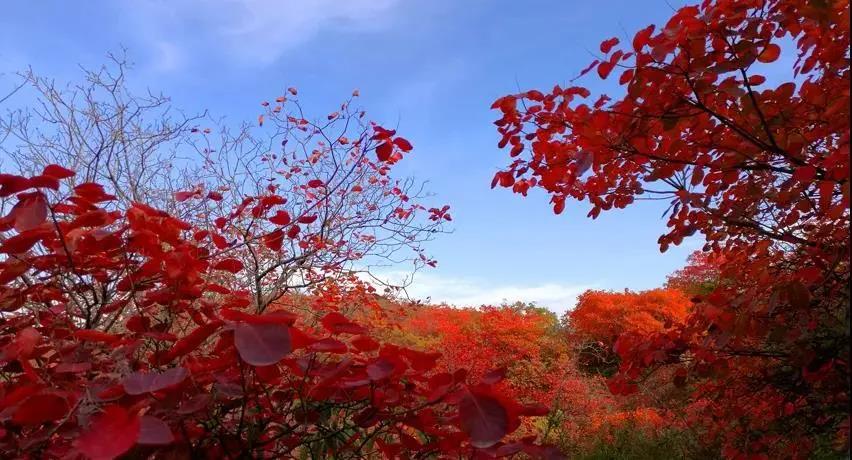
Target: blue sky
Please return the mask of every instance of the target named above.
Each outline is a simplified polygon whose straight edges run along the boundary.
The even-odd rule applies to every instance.
[[[489,190],[491,177],[506,161],[508,152],[498,151],[490,104],[497,97],[520,89],[548,88],[574,77],[590,60],[600,41],[615,35],[623,39],[647,24],[665,22],[677,0],[524,1],[386,0],[312,1],[235,0],[227,1],[88,1],[84,3],[57,1],[9,2],[0,18],[0,91],[13,85],[12,73],[30,64],[39,73],[65,80],[78,77],[77,64],[92,66],[102,63],[106,52],[125,46],[136,65],[130,81],[136,87],[160,90],[173,98],[174,105],[193,113],[205,109],[234,121],[255,119],[259,101],[279,95],[287,86],[298,86],[302,103],[317,115],[330,112],[357,87],[371,119],[398,127],[416,148],[399,166],[398,173],[428,180],[436,201],[453,206],[454,232],[430,244],[429,252],[439,260],[439,268],[420,274],[410,292],[414,296],[463,304],[495,303],[505,299],[535,301],[560,313],[573,305],[574,296],[586,288],[643,289],[659,286],[699,243],[692,241],[661,255],[655,242],[664,229],[662,203],[644,202],[623,211],[605,214],[593,221],[586,218],[585,204],[571,204],[561,216],[553,215],[546,196],[535,192],[525,199],[506,190]],[[596,90],[612,90],[590,75],[580,82]]]

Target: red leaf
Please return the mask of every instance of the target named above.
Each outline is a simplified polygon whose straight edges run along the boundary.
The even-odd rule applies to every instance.
[[[184,202],[197,195],[197,191],[180,191],[173,194],[176,201],[180,202]]]
[[[479,448],[487,448],[499,442],[509,431],[510,420],[508,411],[499,400],[489,394],[471,392],[461,400],[459,407],[459,415],[462,430],[470,437],[470,441],[473,446]]]
[[[287,236],[292,239],[296,238],[300,232],[300,228],[298,225],[294,225],[289,228],[287,232]]]
[[[373,351],[379,349],[379,343],[373,339],[367,336],[362,335],[355,338],[351,342],[358,350],[363,351]]]
[[[362,334],[365,332],[365,328],[353,322],[338,312],[330,312],[321,319],[321,322],[324,328],[333,334],[349,333],[350,334]]]
[[[553,210],[554,208],[554,213],[558,215],[562,213],[564,211],[565,207],[565,200],[566,199],[562,198],[555,199]]]
[[[34,327],[28,327],[21,330],[16,334],[15,339],[12,343],[4,347],[0,351],[0,359],[11,360],[28,358],[32,353],[36,346],[42,340],[42,336]]]
[[[174,442],[174,437],[168,425],[160,419],[152,416],[145,416],[140,417],[140,427],[138,441],[139,444],[152,445],[166,445]]]
[[[85,341],[96,342],[108,344],[119,341],[121,337],[111,334],[96,330],[86,329],[81,330],[74,331],[74,336],[80,340]]]
[[[806,165],[795,169],[792,175],[792,178],[800,182],[810,182],[816,177],[817,171],[814,166]]]
[[[75,172],[71,170],[55,164],[50,164],[45,167],[42,172],[41,176],[47,176],[51,177],[55,179],[63,179],[75,176]]]
[[[288,212],[283,210],[278,210],[276,214],[269,218],[269,221],[274,224],[283,226],[287,225],[291,222],[291,218]]]
[[[641,30],[634,36],[633,45],[634,51],[639,52],[646,45],[647,45],[651,35],[655,29],[655,25],[651,25]]]
[[[222,323],[220,322],[212,322],[195,329],[188,335],[175,342],[171,348],[157,361],[162,364],[167,363],[178,357],[182,356],[193,351],[211,335],[218,330]]]
[[[425,371],[433,369],[441,355],[439,353],[433,352],[429,353],[403,348],[398,351],[411,363],[412,368],[418,371]]]
[[[326,338],[313,343],[308,347],[309,350],[317,352],[338,353],[340,354],[348,352],[348,347],[342,342],[338,340],[331,338]]]
[[[590,65],[585,68],[580,72],[579,76],[583,76],[596,66],[601,61],[597,60],[594,60]]]
[[[102,185],[96,183],[89,182],[78,185],[74,188],[75,194],[91,203],[97,203],[114,199],[114,196],[106,193]]]
[[[267,248],[274,251],[280,251],[282,247],[284,238],[284,234],[282,230],[278,229],[263,236],[263,241]]]
[[[213,242],[217,249],[223,249],[228,248],[229,244],[225,238],[220,235],[216,233],[212,233],[211,238]]]
[[[129,413],[124,407],[113,405],[105,408],[103,412],[94,418],[88,430],[81,435],[74,444],[78,450],[92,460],[104,460],[116,458],[131,449],[140,437],[140,420],[136,415]]]
[[[126,393],[130,395],[138,395],[157,391],[174,386],[182,382],[187,377],[187,371],[182,367],[175,367],[167,370],[161,373],[151,372],[152,373],[134,372],[124,379],[123,384]]]
[[[633,77],[634,71],[633,69],[628,69],[622,73],[619,79],[619,84],[623,85],[631,81]]]
[[[48,213],[48,207],[46,198],[40,191],[24,195],[11,210],[10,215],[13,220],[13,226],[18,232],[22,232],[36,228],[46,220]]]
[[[308,216],[306,215],[300,216],[297,220],[298,222],[304,224],[308,224],[312,223],[317,220],[318,216],[316,214]]]
[[[309,181],[308,180],[307,186],[310,188],[315,188],[322,187],[325,185],[323,181],[318,179],[314,179]]]
[[[763,50],[758,57],[758,61],[765,63],[769,63],[773,62],[779,58],[781,50],[779,45],[775,44],[768,44]]]
[[[411,151],[413,148],[412,144],[407,140],[405,138],[397,137],[397,138],[393,140],[393,144],[394,144],[401,150],[405,152]]]
[[[58,180],[54,178],[49,176],[39,175],[40,176],[35,176],[30,179],[30,186],[38,188],[49,188],[55,190],[59,190],[59,184]]]
[[[766,81],[766,77],[761,75],[752,75],[748,77],[748,84],[752,86],[758,86],[762,84]]]
[[[48,394],[38,394],[30,397],[20,404],[12,416],[12,422],[18,425],[39,425],[61,419],[66,416],[71,407],[65,398],[56,394],[46,393]]]
[[[603,41],[600,45],[600,51],[603,53],[609,53],[612,48],[619,43],[619,42],[618,38],[613,37],[613,38]]]
[[[597,70],[598,74],[602,79],[606,79],[612,70],[614,66],[613,62],[601,62],[598,66]]]
[[[31,230],[11,237],[4,241],[0,245],[0,253],[15,254],[20,254],[26,252],[42,239],[46,236],[46,232],[42,231],[42,228],[37,230]]]
[[[376,381],[384,379],[392,375],[396,367],[393,362],[383,357],[379,357],[366,366],[366,371],[371,380]]]
[[[7,174],[0,174],[0,197],[5,197],[33,187],[29,178]]]
[[[238,323],[234,329],[234,344],[240,356],[246,363],[256,366],[265,366],[277,363],[292,351],[289,331],[286,327],[276,324],[260,324]]]
[[[231,273],[237,273],[243,269],[244,267],[243,263],[237,259],[229,258],[220,261],[213,266],[213,269],[218,270],[227,271]]]
[[[373,126],[374,134],[371,139],[376,140],[388,140],[392,138],[396,134],[396,130],[388,130],[380,126]]]
[[[391,156],[393,150],[391,142],[384,142],[377,146],[375,150],[378,160],[385,162],[389,160]]]

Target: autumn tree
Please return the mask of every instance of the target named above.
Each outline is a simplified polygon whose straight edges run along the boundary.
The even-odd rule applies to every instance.
[[[365,112],[354,105],[359,92],[318,119],[307,114],[294,87],[261,104],[262,113],[256,121],[234,125],[204,115],[186,117],[163,94],[134,92],[128,80],[132,67],[123,55],[111,55],[108,63],[97,70],[84,70],[83,82],[61,85],[30,70],[21,73],[23,88],[36,102],[10,111],[0,124],[0,147],[9,169],[35,176],[49,164],[65,164],[79,173],[68,181],[103,183],[105,192],[117,198],[110,206],[128,207],[137,202],[161,209],[195,226],[197,239],[207,239],[244,267],[246,275],[229,280],[253,293],[253,301],[260,312],[281,296],[304,292],[330,278],[348,278],[356,271],[369,274],[375,265],[393,265],[414,270],[437,263],[425,254],[421,245],[443,231],[443,225],[451,219],[448,206],[427,207],[421,202],[428,195],[423,184],[408,178],[394,178],[391,167],[413,148],[407,140],[370,122]]]
[[[706,295],[713,291],[718,284],[721,283],[719,268],[723,261],[714,259],[715,253],[697,251],[691,254],[688,258],[686,266],[669,275],[665,284],[666,288],[676,289],[688,295]]]
[[[622,292],[588,290],[579,296],[576,307],[564,315],[569,337],[579,356],[579,364],[585,369],[610,375],[617,366],[618,360],[613,350],[613,346],[618,337],[627,332],[649,334],[664,331],[682,323],[688,312],[690,301],[681,291],[670,289],[656,289],[636,292],[626,290]]]
[[[699,5],[679,8],[664,26],[641,29],[624,46],[617,37],[601,42],[599,57],[580,74],[593,71],[602,79],[616,78],[622,89],[611,95],[593,96],[586,87],[558,85],[546,92],[535,90],[500,97],[493,106],[503,114],[496,123],[501,137],[499,146],[510,148],[511,164],[495,175],[494,182],[524,195],[531,186],[548,191],[556,213],[562,213],[567,199],[589,202],[593,219],[606,210],[624,208],[642,199],[669,200],[667,232],[658,239],[662,251],[696,233],[706,239],[704,250],[725,261],[718,269],[725,282],[701,299],[680,329],[663,333],[623,335],[615,345],[623,364],[612,386],[617,392],[631,392],[635,382],[660,366],[676,366],[675,383],[693,388],[696,407],[690,422],[703,431],[707,443],[719,443],[725,457],[763,456],[790,457],[820,450],[848,450],[849,354],[849,2],[845,1],[749,0],[705,0]],[[770,77],[769,67],[786,70],[786,82]]]
[[[355,273],[371,264],[411,261],[418,266],[435,264],[419,248],[450,219],[447,208],[420,205],[421,189],[415,182],[394,179],[390,169],[414,147],[395,132],[369,121],[348,102],[316,121],[303,114],[294,88],[262,105],[264,112],[251,127],[262,132],[256,138],[246,124],[235,132],[180,124],[182,158],[198,158],[197,166],[167,170],[171,157],[165,143],[125,136],[147,132],[145,122],[122,124],[141,107],[115,102],[116,93],[74,93],[108,101],[84,99],[78,111],[48,85],[48,117],[56,116],[56,136],[33,137],[27,122],[4,126],[20,143],[8,148],[15,160],[0,176],[0,419],[0,450],[9,456],[113,458],[124,455],[223,458],[338,458],[547,454],[552,452],[529,439],[506,440],[525,416],[539,410],[518,403],[463,369],[450,373],[437,369],[438,353],[384,344],[371,337],[370,328],[348,317],[372,292]],[[82,172],[48,162],[68,158]],[[70,135],[61,134],[63,120],[73,120]],[[141,181],[147,168],[157,172],[150,181]]]
[[[491,381],[471,379],[463,368],[451,373],[435,369],[439,354],[382,344],[370,337],[368,329],[334,310],[324,314],[318,320],[281,307],[264,313],[250,290],[241,288],[247,271],[230,253],[250,243],[238,240],[220,248],[212,239],[196,236],[205,230],[139,202],[124,208],[100,184],[87,182],[70,185],[74,171],[50,164],[36,176],[0,174],[0,195],[14,203],[0,226],[0,366],[0,449],[9,456],[115,458],[124,455],[223,458],[269,457],[280,458],[348,458],[447,455],[548,455],[550,450],[533,444],[531,438],[503,443],[503,438],[518,428],[522,415],[538,412],[503,396]]]

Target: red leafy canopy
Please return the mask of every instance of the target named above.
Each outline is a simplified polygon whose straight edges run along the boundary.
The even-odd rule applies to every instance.
[[[507,168],[496,173],[493,182],[525,196],[531,186],[548,192],[557,214],[569,199],[588,202],[592,219],[604,211],[627,208],[640,200],[666,200],[667,231],[658,239],[661,252],[690,238],[704,238],[703,254],[715,263],[708,267],[693,267],[678,275],[671,286],[695,296],[688,310],[653,293],[589,293],[570,319],[584,343],[605,354],[615,349],[619,371],[609,385],[617,393],[638,391],[647,375],[667,376],[673,385],[693,390],[682,417],[713,442],[722,442],[722,455],[731,458],[807,457],[828,438],[836,439],[836,448],[849,451],[849,357],[847,324],[839,328],[838,318],[849,318],[850,118],[850,5],[848,1],[769,0],[762,1],[708,0],[678,9],[661,28],[650,26],[635,33],[631,49],[619,49],[618,39],[604,40],[599,50],[606,54],[581,73],[596,67],[599,78],[607,78],[616,67],[624,69],[616,97],[593,95],[588,88],[555,86],[548,93],[532,90],[499,98],[492,107],[500,111],[498,147],[509,149]],[[642,307],[625,309],[624,302]],[[672,371],[653,372],[664,366]]]
[[[330,129],[282,112],[280,106],[269,106],[266,121],[297,141],[265,155],[256,176],[263,184],[249,191],[199,183],[164,200],[180,213],[181,219],[146,204],[117,198],[98,183],[64,184],[73,173],[53,164],[33,178],[0,173],[0,193],[14,209],[0,223],[0,261],[0,367],[0,449],[7,457],[43,456],[47,458],[166,457],[190,452],[204,457],[288,458],[332,442],[337,455],[363,457],[364,439],[380,439],[389,453],[411,456],[435,453],[436,445],[447,456],[472,456],[475,451],[455,422],[456,401],[441,400],[465,385],[466,371],[432,385],[438,355],[381,343],[370,336],[374,331],[347,316],[353,311],[375,311],[376,291],[346,271],[352,262],[366,257],[399,255],[394,239],[413,252],[408,256],[416,265],[432,263],[419,248],[420,237],[450,219],[447,206],[430,208],[421,204],[417,189],[391,176],[391,166],[412,146],[393,131],[349,121],[354,115],[344,106],[328,123],[360,128],[328,143]],[[380,144],[391,150],[386,163],[378,163],[364,154]],[[375,218],[386,223],[387,230],[365,229]]]

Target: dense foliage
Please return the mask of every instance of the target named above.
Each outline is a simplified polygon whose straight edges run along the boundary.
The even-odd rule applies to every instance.
[[[614,347],[621,359],[619,372],[609,384],[616,393],[630,393],[659,367],[673,367],[672,381],[691,390],[689,422],[708,443],[720,443],[725,457],[795,457],[822,450],[847,450],[849,441],[849,93],[849,1],[741,0],[706,0],[699,6],[681,7],[661,29],[650,26],[638,32],[625,47],[616,37],[600,43],[601,56],[583,72],[595,71],[602,80],[614,73],[625,90],[616,97],[602,95],[587,102],[592,93],[583,86],[556,87],[547,92],[533,90],[500,98],[493,106],[503,114],[497,122],[502,146],[511,146],[512,163],[494,177],[494,183],[524,194],[533,186],[548,191],[556,213],[562,212],[568,199],[589,201],[591,218],[606,210],[624,208],[643,198],[670,199],[668,232],[658,239],[662,251],[697,233],[707,240],[703,250],[718,263],[718,279],[710,292],[701,292],[688,318],[666,331],[633,331],[620,336]],[[764,74],[781,67],[789,81],[775,81]]]
[[[183,218],[130,199],[120,199],[99,183],[85,181],[63,166],[48,164],[36,175],[0,174],[0,196],[9,211],[0,223],[0,312],[0,448],[5,456],[114,458],[126,454],[136,456],[230,458],[334,457],[527,454],[543,457],[551,451],[533,443],[534,438],[503,439],[518,428],[522,417],[542,410],[517,403],[495,389],[496,380],[474,377],[462,368],[447,373],[435,367],[439,354],[376,342],[367,328],[340,313],[370,306],[357,304],[370,290],[348,272],[346,264],[367,256],[378,257],[392,244],[382,238],[409,236],[403,246],[417,244],[416,233],[449,218],[446,208],[426,208],[413,202],[389,175],[390,166],[413,147],[404,139],[376,125],[365,126],[357,139],[326,141],[336,119],[346,128],[358,123],[336,113],[323,126],[285,115],[279,126],[320,138],[316,143],[301,137],[298,149],[271,155],[252,178],[265,186],[244,182],[207,190],[204,183],[174,194],[174,208]],[[309,305],[295,301],[299,286],[312,290]],[[425,213],[425,224],[417,227],[415,214]]]

